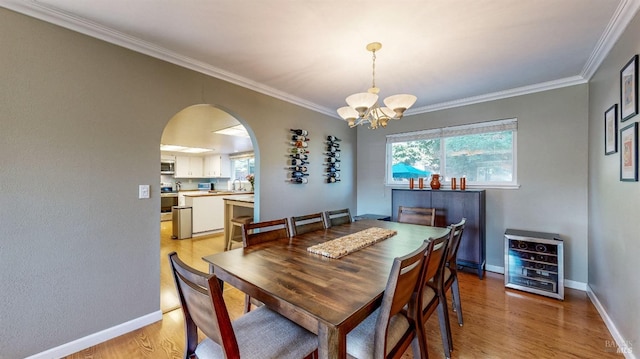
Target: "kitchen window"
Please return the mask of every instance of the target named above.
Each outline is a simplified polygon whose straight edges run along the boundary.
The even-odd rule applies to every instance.
[[[466,178],[467,186],[503,188],[517,187],[517,163],[516,159],[517,119],[509,119],[458,126],[391,135],[387,135],[386,185],[408,185],[409,178],[428,177],[432,174],[440,174],[442,182],[449,183],[452,178]]]
[[[231,164],[231,179],[238,179],[242,181],[246,181],[247,175],[251,174],[255,174],[255,158],[253,153],[249,154],[233,155],[229,156]]]

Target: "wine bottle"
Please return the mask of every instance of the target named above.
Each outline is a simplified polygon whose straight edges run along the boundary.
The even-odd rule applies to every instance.
[[[334,177],[330,177],[328,178],[327,179],[327,183],[333,183],[341,181],[340,179]]]
[[[328,147],[332,147],[339,148],[340,146],[340,144],[339,143],[331,142],[325,142],[325,143]]]
[[[308,160],[308,155],[304,154],[291,154],[290,157],[297,159],[306,160],[304,161]]]
[[[293,178],[289,179],[290,182],[298,184],[304,184],[308,183],[308,179],[304,177],[299,177],[301,178]]]
[[[338,152],[333,153],[329,152],[324,154],[327,156],[339,158],[340,157],[340,153]]]
[[[337,142],[341,141],[341,140],[334,136],[329,135],[328,137],[327,135],[327,140],[333,142]]]
[[[297,135],[307,136],[308,134],[309,133],[305,130],[301,129],[291,129],[289,130]]]
[[[291,177],[294,178],[298,178],[308,176],[310,175],[308,173],[300,172],[291,172]]]
[[[304,148],[308,147],[308,146],[307,142],[303,141],[297,141],[293,142],[290,142],[291,145],[296,147],[299,148]]]
[[[340,169],[333,167],[328,167],[326,170],[326,172],[330,172],[332,173],[340,171]]]
[[[305,166],[292,166],[287,169],[289,169],[293,171],[302,172],[307,172],[307,167]]]
[[[289,151],[292,153],[297,154],[302,154],[309,153],[309,151],[303,148],[293,148]]]
[[[340,167],[340,163],[331,163],[327,162],[324,164],[331,168],[339,169]]]
[[[304,136],[296,135],[292,135],[291,138],[292,141],[309,141],[310,139],[308,137]]]
[[[331,173],[327,173],[325,174],[329,177],[339,178],[340,176],[340,172],[333,172]]]
[[[340,162],[340,160],[334,157],[328,157],[327,160],[327,162],[332,163]]]
[[[308,164],[309,162],[303,160],[297,159],[292,159],[291,162],[292,165],[295,166],[300,166]]]
[[[332,147],[327,147],[326,151],[333,153],[340,152],[342,151],[338,148]]]

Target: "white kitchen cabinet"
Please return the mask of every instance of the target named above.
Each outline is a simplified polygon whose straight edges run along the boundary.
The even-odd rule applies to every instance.
[[[185,196],[185,192],[178,192],[178,206],[184,206],[186,205]]]
[[[230,177],[230,171],[231,173],[230,164],[230,160],[228,155],[213,155],[205,157],[204,162],[204,177]]]
[[[204,174],[203,165],[203,157],[180,156],[176,156],[175,178],[203,178],[203,172]]]
[[[224,205],[223,196],[186,196],[185,201],[187,206],[192,206],[192,231],[194,234],[218,230],[222,230],[224,227]]]

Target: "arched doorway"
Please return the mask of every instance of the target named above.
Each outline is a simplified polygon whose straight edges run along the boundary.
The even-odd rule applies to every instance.
[[[237,189],[239,182],[243,188],[251,188],[245,176],[250,173],[256,174],[256,159],[257,147],[253,133],[246,123],[226,110],[209,104],[198,104],[183,109],[170,119],[164,129],[161,140],[161,161],[174,161],[174,170],[161,173],[161,188],[182,195],[191,191],[200,191],[199,184],[205,187],[211,184],[215,190],[224,191],[229,190],[234,184]],[[166,313],[179,307],[179,300],[176,293],[167,258],[168,253],[176,251],[183,261],[207,273],[208,268],[202,260],[202,256],[222,251],[224,246],[223,232],[216,229],[204,232],[200,230],[191,238],[180,240],[171,238],[173,231],[171,215],[161,214],[160,228],[161,287],[160,300],[161,310]],[[221,208],[220,213],[212,212],[212,217],[222,216]],[[215,161],[209,159],[220,159]]]

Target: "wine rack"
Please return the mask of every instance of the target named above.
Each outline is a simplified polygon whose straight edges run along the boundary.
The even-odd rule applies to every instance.
[[[288,142],[291,146],[289,150],[289,164],[288,168],[289,172],[287,181],[294,184],[304,184],[308,183],[307,175],[308,177],[307,165],[309,164],[308,147],[308,143],[309,139],[308,135],[308,131],[301,129],[290,129],[291,133],[292,133]]]
[[[325,173],[327,183],[336,183],[340,182],[340,153],[341,155],[340,142],[341,140],[334,136],[330,135],[326,137],[326,145],[325,154],[326,158],[325,163],[326,168]]]
[[[506,229],[505,234],[505,287],[512,288],[563,300],[564,298],[563,242],[557,234],[551,233]]]

